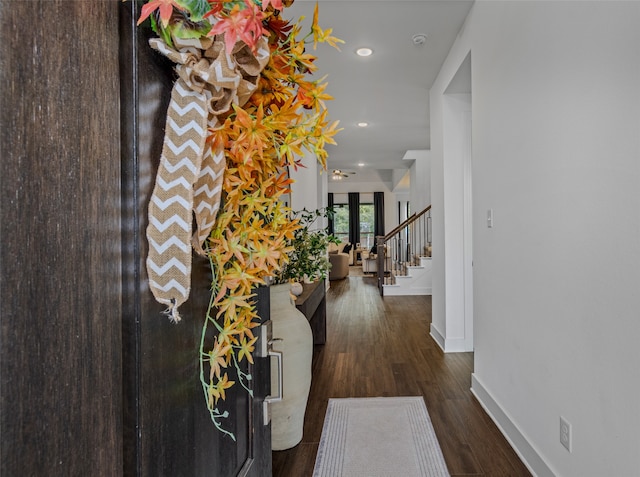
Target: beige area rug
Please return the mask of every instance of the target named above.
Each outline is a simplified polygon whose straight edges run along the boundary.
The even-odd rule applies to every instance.
[[[423,399],[419,397],[364,398],[330,399],[323,427],[322,435],[316,460],[313,477],[450,477]]]
[[[349,277],[368,276],[363,271],[363,270],[362,266],[361,266],[355,265],[357,266],[349,266]],[[368,274],[369,277],[370,276],[375,276],[372,274]]]

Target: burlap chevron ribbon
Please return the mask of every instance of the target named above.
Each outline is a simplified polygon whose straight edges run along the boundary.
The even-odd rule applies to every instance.
[[[157,301],[168,306],[167,313],[172,321],[180,321],[178,306],[187,300],[190,291],[192,247],[199,253],[204,253],[202,246],[214,225],[220,202],[222,181],[225,167],[224,149],[213,150],[207,144],[207,129],[216,126],[218,117],[229,112],[233,104],[244,105],[256,88],[259,75],[269,59],[269,49],[265,38],[259,41],[256,55],[243,43],[237,43],[230,55],[226,53],[223,41],[204,38],[200,39],[174,39],[174,49],[159,39],[150,39],[150,45],[176,63],[177,80],[174,85],[168,110],[162,154],[148,211],[149,221],[147,232],[149,247],[147,266],[150,288]],[[192,213],[195,217],[196,225],[192,238]]]

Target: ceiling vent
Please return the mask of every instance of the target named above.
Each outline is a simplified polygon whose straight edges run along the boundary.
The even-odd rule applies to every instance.
[[[426,44],[425,43],[427,39],[427,35],[422,33],[418,33],[418,34],[413,35],[412,40],[413,44],[417,46],[422,46],[420,45]]]

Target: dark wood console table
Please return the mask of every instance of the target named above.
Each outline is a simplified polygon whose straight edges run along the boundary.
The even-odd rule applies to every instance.
[[[325,344],[326,338],[326,305],[325,280],[318,280],[310,284],[304,283],[302,294],[297,297],[295,302],[297,307],[305,316],[309,321],[312,331],[314,344]]]

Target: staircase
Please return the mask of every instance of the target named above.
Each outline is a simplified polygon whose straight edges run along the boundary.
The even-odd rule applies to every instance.
[[[415,295],[431,295],[432,291],[431,228],[431,205],[422,211],[413,215],[386,235],[376,237],[377,249],[377,277],[380,294],[384,296]]]

